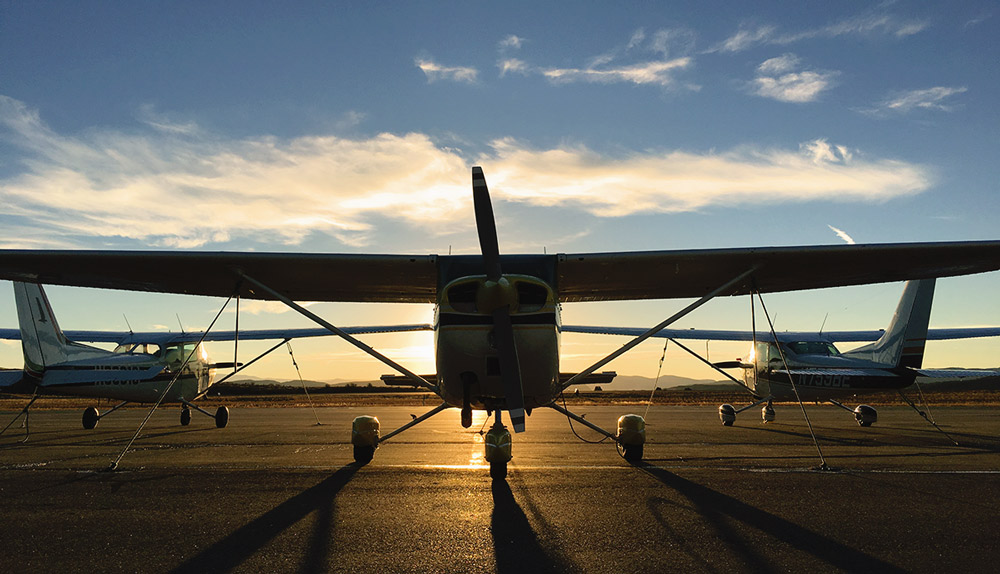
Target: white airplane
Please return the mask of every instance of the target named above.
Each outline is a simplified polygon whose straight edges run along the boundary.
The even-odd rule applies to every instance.
[[[640,459],[646,430],[640,416],[623,416],[614,435],[555,404],[561,391],[584,380],[610,361],[716,296],[785,291],[978,273],[1000,269],[1000,241],[693,250],[608,253],[500,255],[493,210],[482,168],[472,167],[473,198],[481,255],[409,255],[0,250],[0,279],[62,285],[278,300],[361,348],[420,386],[441,395],[442,405],[382,437],[375,417],[358,417],[352,428],[356,462],[367,463],[380,443],[449,407],[462,408],[462,422],[469,425],[473,408],[497,415],[485,445],[493,477],[505,476],[511,440],[499,414],[506,409],[516,433],[525,429],[525,416],[535,408],[550,407],[616,441],[629,461]],[[399,302],[435,304],[436,375],[430,380],[411,372],[294,301]],[[560,305],[570,302],[678,298],[695,297],[699,299],[580,373],[562,379],[559,369]],[[161,272],[179,266],[188,272],[182,275]]]
[[[129,403],[173,402],[182,404],[180,423],[186,426],[191,422],[191,408],[212,417],[218,428],[225,428],[229,419],[229,408],[221,405],[213,415],[192,403],[206,394],[214,383],[217,369],[232,369],[227,378],[294,338],[332,335],[327,329],[314,328],[306,329],[222,331],[174,333],[156,332],[61,331],[42,285],[14,281],[15,299],[20,329],[0,329],[0,339],[21,340],[24,358],[24,370],[0,371],[0,390],[36,396],[43,394],[74,395],[123,401],[103,415],[94,406],[84,410],[82,422],[85,429],[94,429],[102,417]],[[203,342],[280,339],[279,343],[244,365],[210,362]],[[416,324],[372,327],[350,327],[344,329],[354,334],[429,330],[432,326]],[[85,345],[81,342],[118,344],[113,351]]]
[[[917,377],[940,378],[964,378],[1000,375],[999,371],[921,368],[926,341],[962,339],[1000,336],[1000,327],[928,329],[936,279],[908,281],[887,329],[872,331],[795,332],[702,330],[698,329],[664,329],[653,336],[672,340],[745,341],[753,344],[746,359],[714,363],[678,343],[683,349],[744,387],[757,401],[739,410],[728,404],[719,406],[719,416],[725,426],[732,426],[738,413],[762,404],[762,418],[766,423],[775,419],[772,401],[803,400],[822,400],[851,411],[836,399],[878,392],[900,392],[916,383]],[[634,336],[642,333],[644,329],[563,325],[563,332]],[[853,410],[857,423],[866,427],[877,421],[877,410],[863,403]],[[839,342],[871,342],[864,346],[842,353],[835,345]],[[743,370],[742,383],[720,369],[739,368]]]

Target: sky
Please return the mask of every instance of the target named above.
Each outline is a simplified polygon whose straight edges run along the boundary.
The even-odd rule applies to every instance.
[[[272,3],[260,2],[0,2],[0,248],[53,248],[437,254],[478,252],[471,201],[471,165],[482,165],[492,194],[502,253],[566,253],[727,247],[1000,239],[1000,120],[1000,16],[993,2],[754,3],[745,7],[728,2],[404,2]],[[52,287],[48,293],[63,329],[203,330],[224,302],[210,298]],[[903,287],[900,283],[771,295],[764,299],[779,331],[885,328]],[[939,280],[931,327],[1000,325],[1000,273]],[[369,380],[389,370],[343,342],[328,339],[292,343],[304,378]],[[564,323],[649,327],[684,306],[686,300],[564,304]],[[431,305],[315,304],[311,308],[339,326],[432,321]],[[1000,366],[1000,339],[929,343],[924,366]],[[433,372],[433,337],[419,334],[367,336],[366,342],[415,371]],[[750,329],[749,301],[745,298],[715,300],[678,323],[679,327]],[[563,335],[562,370],[583,369],[625,341],[592,335]],[[301,327],[309,322],[278,305],[243,302],[240,328]],[[622,374],[656,376],[661,342],[649,342],[608,366]],[[662,372],[695,378],[718,378],[711,370],[669,347]],[[286,379],[297,377],[286,352],[265,360],[246,374]],[[11,285],[0,281],[0,326],[17,326]],[[714,361],[744,355],[743,346],[713,342],[706,350]],[[19,344],[0,342],[0,366],[21,366]],[[214,356],[232,356],[231,346],[212,345]],[[235,315],[228,309],[220,321],[231,329]],[[239,359],[249,360],[254,346],[246,342]]]

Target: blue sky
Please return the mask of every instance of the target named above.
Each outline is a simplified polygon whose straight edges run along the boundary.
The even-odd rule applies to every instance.
[[[725,2],[665,3],[363,3],[276,5],[268,3],[3,3],[0,11],[0,246],[7,248],[88,248],[410,253],[475,253],[469,167],[482,164],[493,194],[503,252],[579,252],[739,246],[998,239],[1000,33],[995,5],[989,2],[759,3],[743,8]],[[53,287],[50,296],[64,328],[124,329],[123,312],[135,329],[177,328],[176,312],[188,328],[204,328],[221,300]],[[878,328],[889,322],[900,284],[771,296],[768,301],[781,329],[818,329],[827,314],[826,329]],[[941,280],[931,326],[1000,325],[999,275]],[[373,377],[386,369],[337,343],[300,343],[304,376],[323,378]],[[565,322],[649,325],[679,308],[680,301],[566,305]],[[430,321],[429,306],[317,305],[336,324]],[[997,340],[936,344],[928,350],[927,366],[997,366]],[[684,326],[748,329],[748,302],[716,301],[684,321]],[[429,335],[371,337],[373,346],[413,361],[417,370],[431,370]],[[564,338],[564,368],[579,368],[622,343],[583,335]],[[251,308],[243,327],[301,326],[305,320],[265,304]],[[650,343],[631,358],[611,365],[624,373],[653,375],[661,347]],[[667,371],[698,378],[714,375],[669,352]],[[257,375],[294,377],[286,358],[263,364]],[[18,366],[19,348],[0,345],[0,365]],[[16,324],[9,284],[0,286],[0,301],[9,301],[4,325]],[[743,353],[720,344],[712,356]]]

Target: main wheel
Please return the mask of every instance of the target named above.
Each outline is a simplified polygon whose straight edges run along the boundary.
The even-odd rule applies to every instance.
[[[643,452],[643,444],[632,445],[624,444],[623,447],[624,454],[623,455],[626,461],[634,463],[642,460]]]
[[[224,428],[227,426],[229,418],[229,409],[225,406],[220,406],[217,410],[215,416],[215,420],[217,428]]]
[[[375,447],[367,446],[360,446],[356,445],[353,447],[354,453],[354,459],[357,464],[363,465],[369,463],[373,458],[375,450]]]
[[[180,420],[180,424],[183,426],[189,426],[191,419],[191,412],[189,408],[185,407],[181,409]]]
[[[507,462],[505,461],[501,462],[497,461],[498,462],[490,462],[490,474],[492,479],[496,480],[505,479],[507,472]]]
[[[82,422],[84,429],[92,429],[96,427],[100,418],[99,410],[94,407],[88,407],[83,413]]]

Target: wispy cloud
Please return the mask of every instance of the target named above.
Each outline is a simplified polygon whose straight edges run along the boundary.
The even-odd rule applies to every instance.
[[[874,115],[891,113],[904,114],[916,110],[954,111],[956,105],[949,102],[954,96],[966,92],[967,87],[952,87],[938,86],[936,87],[900,92],[893,94],[866,112]]]
[[[785,54],[779,57],[768,59],[757,67],[756,76],[750,85],[751,92],[759,96],[786,102],[803,103],[815,101],[825,91],[833,86],[836,72],[828,71],[803,70],[800,59],[793,54]]]
[[[822,26],[795,32],[783,32],[776,26],[769,24],[742,24],[732,36],[709,48],[706,52],[737,53],[762,45],[787,45],[806,40],[818,38],[832,38],[844,36],[869,36],[880,35],[901,38],[920,33],[930,25],[928,21],[901,17],[878,11],[844,19]]]
[[[691,211],[716,206],[809,201],[882,201],[927,190],[932,181],[928,170],[919,165],[888,159],[868,159],[844,146],[817,140],[792,150],[745,147],[726,152],[646,151],[612,157],[576,145],[539,150],[511,138],[493,141],[490,150],[472,159],[424,134],[382,134],[353,140],[334,136],[229,138],[199,130],[183,137],[156,129],[121,131],[93,127],[79,135],[60,135],[46,126],[35,112],[16,100],[0,96],[0,133],[18,153],[11,161],[21,161],[22,173],[0,180],[0,201],[5,207],[3,237],[32,237],[31,247],[43,247],[45,237],[89,247],[111,238],[127,238],[142,245],[192,247],[241,240],[296,245],[313,235],[328,235],[348,246],[363,245],[393,227],[435,233],[471,225],[468,168],[474,162],[485,166],[496,199],[581,210],[600,217]]]
[[[852,237],[842,230],[831,225],[828,225],[829,229],[831,229],[837,236],[848,244],[853,245],[856,243]]]
[[[636,154],[620,158],[604,157],[584,147],[567,147],[549,150],[534,150],[513,140],[494,141],[495,154],[488,160],[491,189],[497,189],[508,199],[546,206],[575,206],[597,216],[623,216],[640,213],[672,213],[698,210],[712,206],[820,201],[883,201],[924,191],[932,184],[929,171],[921,166],[893,160],[862,160],[843,146],[832,146],[821,139],[805,144],[795,151],[746,147],[722,153],[698,154],[680,151]]]
[[[477,82],[478,78],[478,70],[472,67],[448,66],[444,66],[428,58],[421,58],[419,57],[415,59],[415,65],[423,71],[429,82],[444,80],[473,84]]]
[[[706,51],[711,52],[719,52],[730,53],[741,52],[751,48],[757,45],[764,44],[771,42],[777,32],[777,28],[772,25],[765,25],[755,26],[741,25],[739,29],[736,33],[719,44]]]
[[[525,41],[525,39],[515,35],[510,35],[499,41],[498,47],[501,52],[520,49]]]
[[[676,60],[666,61],[645,62],[637,64],[617,67],[561,68],[553,68],[542,71],[543,76],[554,83],[567,83],[580,82],[608,84],[613,83],[631,83],[640,85],[649,84],[663,86],[668,86],[674,83],[673,71],[687,68],[691,62],[690,58],[681,58]]]
[[[513,73],[525,75],[540,75],[554,84],[583,83],[612,84],[625,83],[666,87],[675,87],[679,85],[676,77],[678,73],[693,66],[695,60],[686,54],[691,52],[694,42],[694,34],[684,29],[664,29],[648,34],[642,29],[635,31],[626,44],[590,58],[586,65],[579,67],[555,67],[532,64],[522,59],[506,57],[499,59],[500,77]],[[697,89],[696,85],[687,87],[693,89]]]

